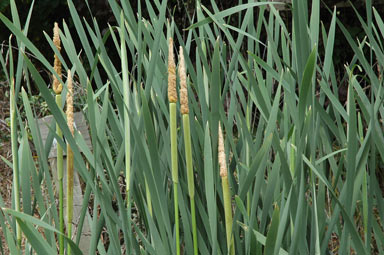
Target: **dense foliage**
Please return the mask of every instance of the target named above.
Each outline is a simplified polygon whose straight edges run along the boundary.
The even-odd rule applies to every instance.
[[[73,254],[82,254],[78,246],[82,237],[79,231],[72,237],[62,225],[62,199],[58,202],[48,157],[54,138],[62,149],[73,151],[74,167],[84,183],[84,201],[78,225],[80,230],[85,220],[91,225],[90,254],[198,254],[225,254],[382,254],[384,249],[384,204],[379,175],[383,170],[384,153],[383,114],[384,22],[379,12],[366,0],[364,16],[356,10],[353,15],[364,31],[364,37],[356,38],[338,18],[338,8],[330,10],[329,27],[322,24],[319,0],[307,1],[293,0],[286,16],[268,2],[240,1],[231,8],[220,7],[212,0],[209,9],[196,0],[195,6],[184,13],[182,26],[174,20],[167,1],[139,1],[131,5],[129,1],[108,0],[108,11],[114,15],[114,22],[109,25],[97,19],[82,19],[74,2],[69,0],[65,8],[71,16],[60,23],[60,47],[49,31],[43,35],[49,46],[51,55],[41,49],[28,38],[30,20],[20,21],[15,1],[11,0],[11,19],[0,13],[0,20],[16,38],[10,41],[19,51],[5,51],[0,56],[0,63],[11,88],[11,119],[13,159],[8,163],[14,170],[14,186],[13,208],[6,208],[0,198],[0,225],[12,254],[19,254],[21,248],[43,254],[56,254],[59,243],[62,252],[64,240]],[[69,77],[74,79],[75,89],[82,91],[80,109],[85,115],[90,134],[91,148],[87,146],[83,136],[77,131],[72,135],[63,111]],[[56,121],[51,124],[47,143],[43,144],[28,88],[36,86]],[[342,36],[352,50],[347,61],[335,63],[337,40]],[[48,84],[39,71],[39,65],[55,76],[54,83],[63,85],[62,94]],[[178,72],[182,73],[177,80],[178,99],[168,93],[168,85],[173,83]],[[184,54],[187,77],[181,70],[181,50]],[[63,71],[52,63],[54,53],[56,62],[61,62]],[[170,61],[174,50],[177,72]],[[340,86],[345,86],[345,97],[341,99]],[[186,91],[188,111],[184,108]],[[176,45],[170,47],[171,37]]]

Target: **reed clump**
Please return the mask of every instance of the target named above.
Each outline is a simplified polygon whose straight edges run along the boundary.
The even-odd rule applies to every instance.
[[[339,20],[336,8],[329,23],[321,25],[321,1],[312,1],[310,10],[300,1],[292,1],[291,20],[284,19],[276,8],[267,1],[238,1],[237,5],[224,11],[212,1],[211,8],[202,6],[200,0],[195,1],[195,13],[185,12],[192,17],[181,30],[169,7],[169,1],[140,1],[141,5],[131,8],[132,1],[109,1],[116,25],[88,23],[80,19],[73,0],[67,1],[72,20],[67,20],[62,32],[55,23],[53,42],[48,40],[56,55],[48,61],[28,37],[29,18],[23,25],[17,14],[16,1],[10,3],[12,19],[0,12],[0,22],[17,36],[18,57],[13,59],[14,50],[0,50],[1,81],[11,85],[13,171],[14,175],[12,206],[15,210],[0,208],[0,226],[11,254],[19,254],[20,235],[29,253],[57,254],[56,238],[60,239],[60,255],[70,243],[72,254],[78,254],[83,240],[82,224],[86,221],[92,224],[90,251],[83,254],[235,254],[326,254],[336,235],[338,251],[345,254],[353,248],[357,254],[372,254],[383,249],[381,221],[375,215],[384,215],[383,196],[377,173],[384,157],[384,139],[382,135],[384,113],[382,84],[384,66],[381,41],[384,24],[379,12],[366,0],[367,15],[358,18],[367,36],[363,43],[355,39]],[[70,214],[63,205],[63,189],[62,148],[67,148],[62,133],[69,139],[77,169],[85,184],[84,201],[77,228],[65,224],[71,223]],[[62,111],[67,90],[66,75],[68,65],[79,81],[79,89],[88,90],[83,99],[86,125],[90,128],[90,141],[78,131],[73,141]],[[18,100],[20,87],[35,87],[44,99],[57,124],[49,127],[47,143],[39,135],[35,109],[31,109],[26,92],[22,94],[23,106]],[[344,63],[335,63],[334,48],[343,33],[353,51],[351,66],[359,66],[345,73],[338,68]],[[55,185],[50,179],[50,167],[47,159],[50,143],[57,145],[58,187],[60,210],[56,210]],[[340,80],[345,81],[348,88],[347,103],[341,102],[338,87]],[[41,68],[50,70],[51,84],[46,84]],[[77,232],[76,243],[67,238]],[[34,146],[31,154],[28,146],[31,142]],[[73,155],[68,151],[69,165]],[[71,108],[68,97],[67,112]],[[224,24],[230,19],[232,26]]]

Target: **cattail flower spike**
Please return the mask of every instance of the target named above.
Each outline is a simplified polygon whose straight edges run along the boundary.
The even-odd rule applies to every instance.
[[[54,25],[54,31],[53,42],[56,47],[60,53],[61,47],[61,43],[59,34],[59,30],[58,23],[55,22]],[[61,63],[57,55],[55,53],[54,58],[54,69],[60,78],[61,80],[62,78],[62,70]],[[56,94],[60,94],[62,91],[62,85],[55,75],[53,75],[53,89]]]

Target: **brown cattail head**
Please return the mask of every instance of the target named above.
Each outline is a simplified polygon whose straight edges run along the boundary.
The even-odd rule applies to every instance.
[[[224,141],[221,126],[219,121],[218,138],[218,158],[220,169],[220,175],[221,177],[225,177],[227,176],[227,172],[226,157],[224,147]]]
[[[180,88],[180,95],[181,113],[184,114],[189,114],[188,97],[187,85],[186,72],[185,63],[183,51],[183,49],[180,45],[179,58],[179,68]]]
[[[54,25],[54,31],[53,42],[56,47],[60,53],[61,48],[61,44],[59,34],[59,27],[57,22],[55,22]],[[61,79],[62,77],[62,72],[61,63],[57,55],[55,53],[54,58],[54,69]],[[60,94],[62,90],[62,85],[55,75],[53,75],[53,89],[56,94]]]
[[[67,86],[68,90],[66,99],[67,107],[66,111],[67,121],[68,126],[73,136],[74,132],[74,126],[73,107],[73,86],[72,81],[71,72],[72,71],[68,70],[67,82]]]
[[[168,98],[170,103],[176,103],[177,101],[176,81],[176,68],[174,56],[173,47],[173,39],[171,38],[169,38],[169,46],[168,65]]]

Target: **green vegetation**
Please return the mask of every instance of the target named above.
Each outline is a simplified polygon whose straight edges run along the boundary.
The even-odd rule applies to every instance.
[[[137,14],[129,1],[107,0],[117,23],[102,31],[96,18],[88,22],[80,17],[72,0],[66,3],[71,16],[60,25],[61,51],[56,47],[51,34],[43,33],[53,53],[71,75],[63,76],[28,38],[30,18],[34,13],[32,5],[27,19],[21,23],[15,1],[10,0],[11,19],[0,13],[0,22],[10,30],[20,51],[0,54],[0,63],[11,88],[11,113],[13,153],[12,163],[5,160],[14,170],[14,191],[12,208],[6,208],[0,196],[0,225],[11,254],[23,254],[23,249],[41,254],[57,254],[59,245],[66,254],[79,254],[80,231],[85,220],[92,226],[89,254],[164,254],[228,254],[384,254],[384,213],[383,192],[381,188],[384,157],[383,114],[384,22],[370,1],[366,1],[366,19],[356,11],[355,15],[365,32],[363,40],[355,39],[337,17],[337,9],[330,10],[332,17],[329,28],[324,26],[320,17],[320,0],[306,1],[292,0],[290,28],[273,5],[268,2],[241,1],[234,7],[221,11],[213,0],[209,9],[196,0],[194,14],[186,13],[190,27],[179,27],[174,21],[166,1],[137,1]],[[84,202],[78,228],[72,240],[70,226],[63,230],[62,201],[58,202],[47,157],[54,137],[62,149],[72,151],[74,169],[84,182]],[[82,108],[89,128],[92,148],[88,148],[82,136],[76,129],[72,135],[62,104],[38,70],[37,65],[42,66],[52,74],[63,87],[61,94],[64,99],[68,93],[76,97],[76,89],[85,90]],[[30,94],[24,88],[37,87],[56,123],[52,123],[47,145],[42,143]],[[344,36],[353,52],[341,75],[336,72],[334,62],[335,40]],[[347,88],[346,101],[341,100],[338,89],[344,83]],[[76,84],[73,95],[68,88],[71,76]],[[182,52],[184,57],[175,63],[169,60]],[[74,36],[80,39],[81,47],[75,47]],[[182,69],[180,80],[176,78],[176,69]],[[118,64],[109,56],[119,55]],[[148,12],[149,18],[143,18],[143,8]],[[68,23],[75,24],[71,30]]]

